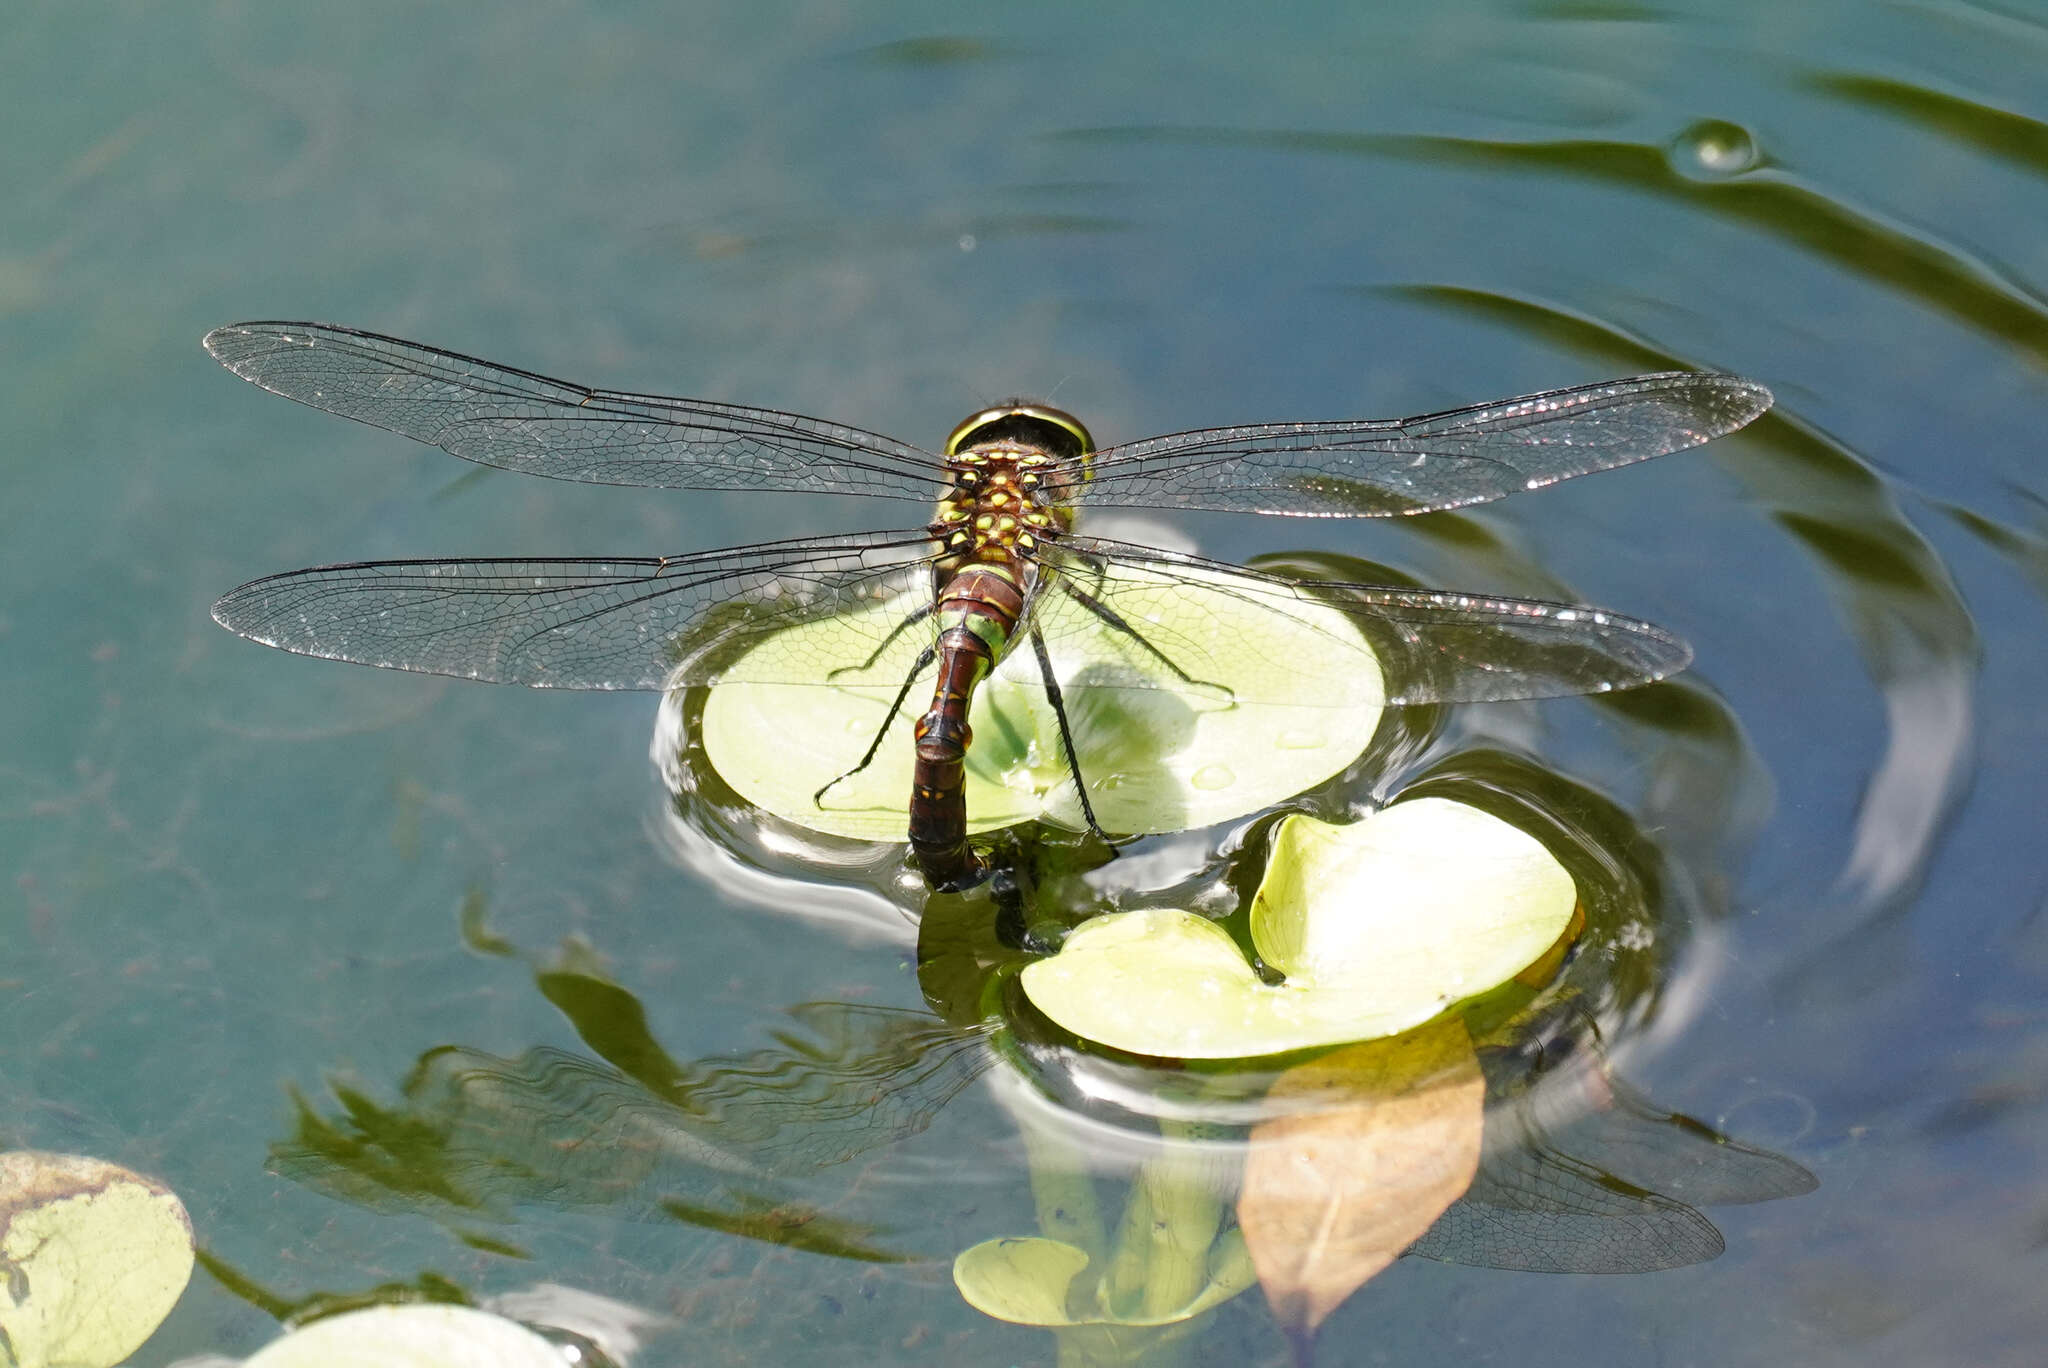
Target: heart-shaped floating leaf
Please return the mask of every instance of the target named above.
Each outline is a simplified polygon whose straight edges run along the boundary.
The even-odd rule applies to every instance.
[[[191,1226],[180,1200],[163,1185],[99,1159],[20,1150],[0,1155],[0,1323],[7,1362],[30,1368],[101,1368],[125,1362],[148,1338],[182,1295],[194,1262]]]
[[[1440,1007],[1495,987],[1546,952],[1568,926],[1578,896],[1571,876],[1538,840],[1498,817],[1454,800],[1424,797],[1395,804],[1356,824],[1334,825],[1297,815],[1282,822],[1251,914],[1252,940],[1265,961],[1289,976],[1387,1001],[1433,990]]]
[[[1250,813],[1320,783],[1359,756],[1377,728],[1384,696],[1378,665],[1349,618],[1302,599],[1251,599],[1239,589],[1200,586],[1201,571],[1179,568],[1170,582],[1137,566],[1119,566],[1113,584],[1092,586],[1130,630],[1118,630],[1060,597],[1043,626],[1097,818],[1106,829],[1128,835],[1183,830]],[[814,830],[857,839],[902,841],[911,779],[914,721],[931,703],[931,670],[919,677],[865,770],[848,775],[867,752],[931,627],[920,622],[891,640],[891,629],[930,602],[905,597],[779,632],[733,663],[706,699],[701,731],[708,761],[736,792],[762,809]],[[1081,826],[1057,724],[1030,644],[1021,635],[973,701],[966,784],[970,831],[984,831],[1040,818]],[[1336,651],[1348,661],[1349,690],[1332,697],[1326,670],[1309,682],[1283,663]],[[1168,668],[1176,643],[1199,643],[1179,653],[1226,677],[1189,681]],[[817,682],[786,682],[796,673],[814,673]]]
[[[314,1321],[267,1345],[244,1363],[244,1368],[430,1368],[564,1368],[563,1352],[539,1335],[514,1322],[486,1312],[456,1305],[418,1304],[371,1307]]]
[[[1394,805],[1359,823],[1339,827],[1296,815],[1282,824],[1252,915],[1253,936],[1264,958],[1288,975],[1278,986],[1261,982],[1227,933],[1203,918],[1168,908],[1097,917],[1070,934],[1058,955],[1027,967],[1020,979],[1037,1008],[1076,1035],[1133,1053],[1182,1058],[1250,1057],[1397,1034],[1505,981],[1548,949],[1568,927],[1577,897],[1571,877],[1539,842],[1498,818],[1450,800],[1426,798]]]

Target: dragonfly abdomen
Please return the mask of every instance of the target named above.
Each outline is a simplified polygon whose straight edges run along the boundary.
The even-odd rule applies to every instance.
[[[979,563],[962,568],[941,588],[937,613],[938,676],[930,709],[916,722],[913,785],[909,813],[909,840],[928,883],[942,891],[955,891],[977,882],[987,871],[968,843],[964,783],[966,753],[972,737],[968,717],[974,690],[1001,659],[1023,611],[1023,593],[1015,573],[1004,565]]]

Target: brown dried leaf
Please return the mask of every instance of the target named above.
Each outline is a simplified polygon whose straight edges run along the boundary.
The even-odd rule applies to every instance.
[[[1259,1125],[1252,1134],[1237,1214],[1260,1279],[1277,1317],[1290,1329],[1307,1336],[1349,1295],[1403,1253],[1468,1188],[1478,1168],[1483,1124],[1484,1081],[1463,1023],[1449,1016],[1400,1036],[1346,1047],[1284,1073],[1269,1095],[1292,1114]]]

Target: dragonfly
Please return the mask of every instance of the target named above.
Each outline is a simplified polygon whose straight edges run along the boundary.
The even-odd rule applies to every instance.
[[[855,427],[771,409],[588,387],[377,333],[316,322],[250,321],[213,330],[203,344],[230,371],[284,397],[436,446],[486,466],[577,482],[676,489],[836,494],[923,504],[928,519],[903,529],[801,537],[654,557],[414,559],[329,565],[254,579],[215,604],[215,620],[246,638],[308,656],[533,687],[666,690],[735,680],[821,685],[856,671],[901,680],[887,717],[854,773],[868,765],[921,682],[932,700],[917,720],[907,836],[918,867],[934,891],[966,890],[992,871],[968,836],[964,776],[975,690],[1014,654],[1028,684],[1044,689],[1086,827],[1101,838],[1052,653],[1109,633],[1151,668],[1117,677],[1117,686],[1221,691],[1236,707],[1349,690],[1364,669],[1377,672],[1387,705],[1472,703],[1595,693],[1647,684],[1685,668],[1692,655],[1683,639],[1648,622],[1579,604],[1285,577],[1183,552],[1080,534],[1076,516],[1091,509],[1204,510],[1316,518],[1396,517],[1459,508],[1699,445],[1748,424],[1773,402],[1764,385],[1725,373],[1668,372],[1560,389],[1403,419],[1272,422],[1184,431],[1099,449],[1080,420],[1046,404],[1017,400],[971,414],[935,452]],[[1147,635],[1164,607],[1192,592],[1224,593],[1240,610],[1294,616],[1331,609],[1350,624],[1292,660],[1247,663],[1227,639]],[[854,624],[831,659],[795,628],[828,619]]]

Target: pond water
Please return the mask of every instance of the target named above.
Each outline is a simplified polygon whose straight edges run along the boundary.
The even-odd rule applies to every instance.
[[[39,6],[0,38],[11,125],[0,247],[0,560],[1,1146],[94,1154],[163,1179],[191,1211],[204,1266],[137,1364],[255,1352],[307,1298],[401,1288],[480,1300],[556,1283],[658,1315],[636,1363],[1051,1363],[1053,1338],[971,1310],[950,1276],[959,1250],[1036,1227],[1020,1130],[918,959],[917,900],[866,864],[831,878],[758,857],[762,832],[672,798],[674,735],[655,695],[529,692],[310,661],[249,646],[207,615],[229,586],[302,564],[421,555],[647,555],[904,522],[847,499],[598,488],[501,474],[267,397],[223,373],[198,342],[239,318],[333,319],[588,383],[766,405],[937,445],[963,414],[1015,393],[1050,397],[1107,443],[1227,422],[1406,414],[1650,370],[1725,369],[1771,386],[1773,412],[1712,446],[1461,513],[1373,523],[1153,515],[1118,530],[1222,557],[1340,572],[1362,560],[1425,584],[1597,602],[1674,629],[1697,651],[1683,679],[1633,696],[1464,708],[1384,747],[1372,794],[1423,782],[1534,793],[1655,904],[1589,987],[1625,1096],[1693,1116],[1818,1177],[1804,1196],[1711,1209],[1725,1254],[1642,1277],[1554,1276],[1403,1258],[1350,1299],[1323,1330],[1319,1363],[2033,1365],[2045,1336],[2048,896],[2039,676],[2048,665],[2048,490],[2037,432],[2048,407],[2048,10],[2028,3],[1460,3],[1345,7],[1007,5],[300,7]],[[1134,846],[1111,881],[1048,881],[1063,921],[1153,888],[1233,888],[1229,826]],[[1192,1363],[1286,1363],[1289,1350],[1256,1289],[1223,1305],[1179,1351]]]

